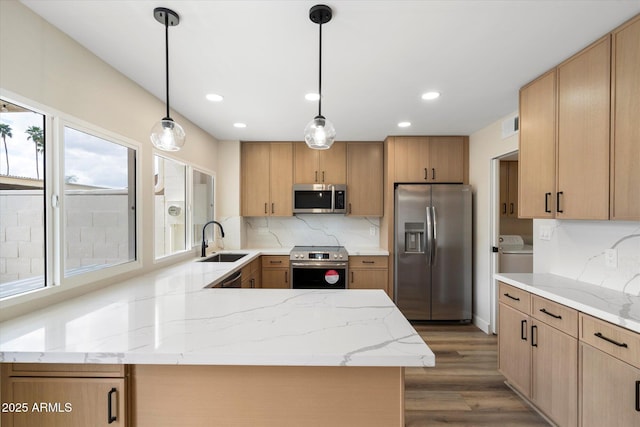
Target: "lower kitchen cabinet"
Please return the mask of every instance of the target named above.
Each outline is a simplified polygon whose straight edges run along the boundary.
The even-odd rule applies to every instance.
[[[381,289],[388,293],[388,256],[349,256],[349,277],[348,288],[353,289]]]
[[[86,369],[92,365],[9,364],[2,364],[2,413],[1,424],[5,427],[46,427],[127,426],[126,404],[127,400],[126,390],[125,366],[113,365],[113,371],[105,373],[104,368],[112,365],[102,365],[96,373]],[[114,373],[121,377],[111,377]],[[30,365],[29,369],[23,368]]]
[[[242,268],[242,277],[241,288],[257,288],[261,287],[261,261],[260,256]]]
[[[262,259],[261,284],[261,288],[289,288],[291,287],[289,275],[289,256],[264,255],[260,258]]]
[[[640,426],[640,369],[619,360],[604,352],[581,342],[580,349],[582,371],[581,382],[581,391],[582,403],[581,413],[582,427],[623,426]]]
[[[511,385],[518,390],[549,418],[560,427],[578,425],[578,341],[577,337],[578,321],[577,311],[505,284],[500,282],[499,325],[499,369]]]
[[[580,342],[581,384],[581,418],[583,427],[610,426],[640,426],[640,334],[592,317],[585,314],[580,314]]]

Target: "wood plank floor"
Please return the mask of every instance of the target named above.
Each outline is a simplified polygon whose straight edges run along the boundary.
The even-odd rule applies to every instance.
[[[415,328],[436,355],[436,368],[406,368],[405,373],[405,427],[440,426],[472,426],[476,427],[517,426],[529,427],[550,425],[504,384],[504,378],[497,370],[497,336],[487,335],[473,325],[428,325],[414,324]]]

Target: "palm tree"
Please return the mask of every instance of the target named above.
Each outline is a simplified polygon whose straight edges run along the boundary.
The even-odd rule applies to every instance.
[[[44,134],[42,128],[35,126],[31,126],[25,131],[28,135],[27,140],[31,140],[35,143],[36,161],[36,165],[37,179],[39,179],[39,169],[38,154],[44,152]]]
[[[0,135],[3,141],[6,159],[6,164],[7,168],[6,173],[7,177],[9,174],[9,162],[7,146],[6,141],[6,137],[12,138],[12,130],[10,126],[11,125],[6,124],[2,123],[4,124],[0,124]]]

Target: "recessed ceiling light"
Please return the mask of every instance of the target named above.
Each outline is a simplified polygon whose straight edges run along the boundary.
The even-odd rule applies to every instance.
[[[422,99],[425,100],[432,100],[437,98],[441,96],[440,92],[435,91],[431,91],[423,94],[422,95]]]
[[[237,122],[233,124],[234,127],[239,128],[245,128],[248,126],[245,123]]]
[[[211,93],[206,95],[206,99],[213,102],[219,102],[223,101],[224,97],[220,95],[213,93]]]
[[[316,93],[308,93],[305,95],[305,99],[309,101],[317,101],[320,99],[320,95]]]
[[[398,123],[397,126],[403,128],[410,127],[411,125],[411,123],[407,121],[403,121]]]

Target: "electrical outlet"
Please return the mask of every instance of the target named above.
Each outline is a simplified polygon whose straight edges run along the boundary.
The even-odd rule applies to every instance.
[[[609,249],[605,249],[605,266],[611,268],[617,268],[617,261],[618,263],[617,254],[617,249],[613,248]]]
[[[547,241],[551,240],[552,230],[553,229],[549,226],[540,226],[539,231],[539,239],[542,240],[547,240]]]
[[[376,227],[372,226],[371,226],[369,230],[370,232],[370,236],[375,236],[376,234]]]

